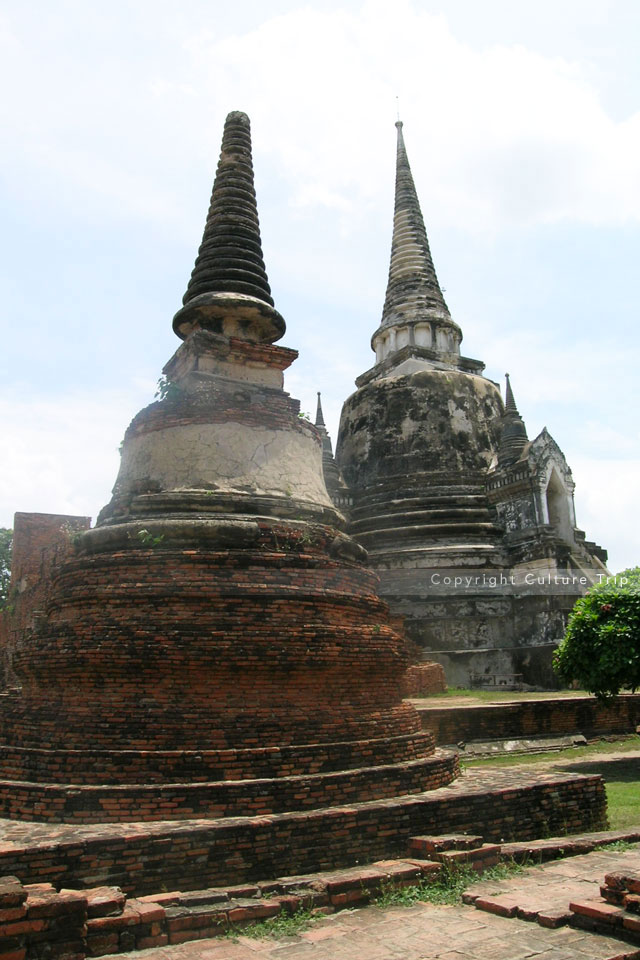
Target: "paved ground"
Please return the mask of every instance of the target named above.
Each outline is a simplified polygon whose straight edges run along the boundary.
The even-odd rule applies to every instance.
[[[120,956],[120,960],[526,960],[610,960],[622,958],[640,958],[640,949],[611,938],[564,926],[557,929],[549,929],[516,917],[509,919],[476,909],[473,905],[449,907],[417,904],[409,907],[371,908],[341,912],[323,919],[297,937],[284,940],[256,940],[241,936],[236,940],[207,940]],[[522,905],[525,915],[532,916],[538,911],[566,905],[577,893],[595,896],[606,873],[615,870],[640,871],[640,845],[624,852],[599,851],[534,867],[506,881],[483,881],[469,889],[488,898]]]

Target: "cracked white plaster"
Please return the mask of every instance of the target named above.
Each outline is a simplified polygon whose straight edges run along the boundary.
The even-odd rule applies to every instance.
[[[206,488],[230,492],[254,493],[258,495],[285,496],[331,506],[322,475],[321,449],[311,436],[291,430],[281,431],[228,423],[182,425],[155,431],[126,440],[116,487],[122,494],[146,484],[152,485],[163,491]]]

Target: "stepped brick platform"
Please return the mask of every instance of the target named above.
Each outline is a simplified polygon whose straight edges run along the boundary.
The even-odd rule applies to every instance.
[[[534,840],[544,834],[577,833],[606,826],[606,800],[602,778],[555,773],[532,773],[526,767],[482,772],[464,773],[450,785],[419,794],[303,812],[291,812],[251,818],[99,824],[47,824],[0,820],[0,874],[15,874],[25,883],[52,881],[61,886],[117,885],[133,896],[156,891],[160,884],[187,890],[205,885],[236,884],[286,874],[330,870],[399,855],[413,835],[471,832],[480,824],[487,842]]]
[[[573,838],[556,838],[552,841],[541,841],[539,845],[505,845],[502,851],[503,858],[515,853],[520,860],[527,854],[560,857],[571,855],[569,860],[561,859],[528,872],[520,878],[477,885],[463,895],[464,903],[473,904],[477,909],[505,917],[533,921],[544,927],[554,928],[569,925],[640,945],[640,918],[637,911],[638,899],[633,891],[640,890],[640,849],[634,847],[628,850],[605,849],[586,855],[586,851],[622,840],[637,843],[640,839],[640,829]],[[604,886],[599,886],[604,875]]]
[[[584,929],[605,933],[611,936],[618,936],[625,941],[640,945],[640,860],[635,869],[619,869],[606,874],[598,896],[589,898],[572,900],[569,906],[572,915],[570,919],[571,925]]]
[[[304,908],[318,914],[329,914],[346,908],[367,905],[381,893],[435,880],[454,853],[465,854],[480,874],[498,857],[481,856],[487,846],[480,836],[456,835],[411,837],[408,857],[380,860],[354,868],[321,872],[309,875],[285,876],[265,881],[187,891],[175,890],[128,898],[119,887],[104,885],[84,890],[60,889],[45,883],[24,885],[15,877],[0,878],[0,956],[28,960],[48,956],[98,956],[172,945],[219,936],[230,930],[241,932],[244,925]],[[469,893],[467,900],[501,915],[514,916],[514,904],[500,903]],[[576,842],[580,847],[601,845],[613,839],[632,838],[634,834],[611,832],[580,837]],[[633,886],[636,878],[629,883],[625,873],[606,876],[612,892],[622,894],[622,887]],[[502,860],[510,859],[499,846],[491,845]],[[555,856],[562,856],[561,839],[555,839]],[[416,850],[429,853],[429,860],[411,854]]]
[[[305,775],[202,782],[185,782],[127,786],[50,784],[0,781],[0,811],[3,816],[52,822],[84,823],[135,822],[147,820],[184,820],[198,818],[212,819],[243,816],[249,817],[293,810],[303,811],[331,805],[394,797],[434,789],[450,782],[459,772],[458,756],[451,751],[438,750],[431,755],[414,761]],[[375,741],[369,741],[366,746],[375,753]]]

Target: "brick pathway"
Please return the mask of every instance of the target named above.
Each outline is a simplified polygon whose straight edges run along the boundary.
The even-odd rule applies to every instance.
[[[277,941],[252,939],[240,936],[237,940],[204,940],[127,955],[119,954],[120,960],[294,960],[526,960],[621,960],[626,957],[640,960],[640,949],[612,938],[564,926],[552,929],[518,918],[518,912],[534,920],[538,913],[566,907],[578,890],[581,896],[598,891],[605,873],[622,869],[640,872],[640,847],[624,852],[599,851],[533,867],[507,881],[483,881],[469,889],[474,898],[501,905],[511,918],[475,908],[473,904],[451,907],[424,904],[383,909],[372,907],[351,911],[343,911],[320,921],[300,936]]]

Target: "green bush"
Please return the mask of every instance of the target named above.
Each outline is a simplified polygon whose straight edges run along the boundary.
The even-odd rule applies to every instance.
[[[566,633],[554,656],[554,668],[564,683],[578,682],[580,686],[600,699],[607,699],[616,695],[623,689],[634,690],[640,686],[640,566],[602,580],[577,601],[569,618]]]

